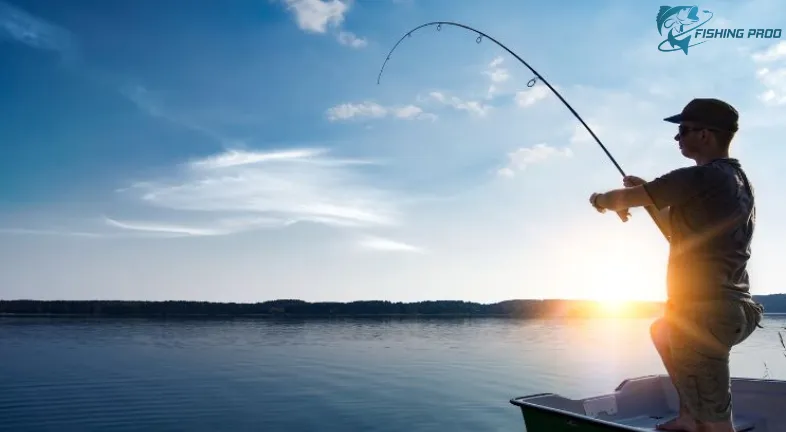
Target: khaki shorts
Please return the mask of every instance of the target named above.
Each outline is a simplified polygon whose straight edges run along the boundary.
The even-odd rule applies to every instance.
[[[676,308],[668,308],[663,318],[668,332],[667,344],[670,355],[672,379],[679,394],[683,405],[699,422],[716,422],[730,419],[732,408],[730,384],[729,358],[732,347],[746,340],[753,332],[761,320],[763,311],[760,305],[751,301],[718,300],[696,303]]]

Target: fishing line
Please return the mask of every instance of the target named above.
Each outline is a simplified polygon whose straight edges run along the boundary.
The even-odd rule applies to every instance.
[[[390,59],[392,54],[402,41],[412,36],[413,33],[419,29],[431,26],[436,26],[437,31],[441,31],[442,26],[453,26],[468,30],[477,34],[476,43],[480,44],[484,38],[488,39],[509,53],[530,70],[535,76],[527,82],[527,87],[532,87],[539,81],[543,82],[559,99],[579,121],[589,133],[600,147],[622,176],[625,177],[626,173],[593,131],[578,113],[546,79],[518,55],[503,44],[492,37],[478,30],[466,25],[454,22],[446,21],[435,21],[419,25],[409,31],[400,38],[392,48],[388,54],[379,72],[378,77],[377,84],[379,84],[385,67]],[[650,207],[644,207],[658,227],[663,235],[668,240],[668,235],[664,228],[659,222],[654,209]],[[623,213],[619,211],[618,215],[624,221]]]

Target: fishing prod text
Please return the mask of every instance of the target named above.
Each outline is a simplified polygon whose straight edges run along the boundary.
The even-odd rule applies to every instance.
[[[694,38],[712,39],[723,38],[738,38],[736,39],[747,38],[776,39],[781,39],[782,29],[754,29],[752,28],[747,30],[742,28],[734,29],[699,28],[694,31]]]

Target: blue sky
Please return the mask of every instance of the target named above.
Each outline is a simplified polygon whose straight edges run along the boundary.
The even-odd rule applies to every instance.
[[[293,297],[311,301],[460,299],[487,302],[513,298],[663,298],[667,245],[642,209],[625,225],[613,215],[598,215],[586,201],[591,193],[621,186],[620,175],[570,113],[543,84],[527,88],[531,74],[502,49],[459,28],[421,29],[398,47],[377,86],[377,73],[390,47],[409,29],[435,19],[470,24],[503,42],[537,68],[586,119],[628,173],[649,178],[689,164],[676,150],[673,125],[661,121],[695,97],[720,97],[741,110],[741,130],[731,151],[747,170],[758,194],[759,220],[751,269],[755,293],[783,292],[779,258],[786,231],[777,221],[786,216],[779,170],[786,152],[776,137],[786,131],[786,42],[759,39],[715,40],[683,52],[661,53],[655,20],[660,1],[545,2],[536,4],[506,0],[486,3],[431,0],[320,1],[314,0],[152,1],[0,1],[0,146],[0,298],[83,299],[194,299],[241,302]],[[715,13],[709,27],[769,28],[786,23],[786,4],[775,0],[717,1],[698,5]]]

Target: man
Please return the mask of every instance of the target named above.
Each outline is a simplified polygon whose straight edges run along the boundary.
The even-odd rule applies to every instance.
[[[729,355],[732,348],[749,337],[761,320],[763,307],[752,300],[747,269],[755,220],[754,193],[738,160],[729,157],[729,147],[738,127],[738,113],[731,105],[716,99],[694,99],[685,106],[681,113],[663,120],[680,125],[675,140],[684,156],[695,161],[695,166],[677,169],[649,182],[633,176],[624,178],[624,188],[591,195],[590,202],[599,211],[611,210],[626,215],[629,208],[652,206],[669,239],[670,247],[667,275],[668,299],[663,317],[653,323],[651,331],[654,344],[680,397],[681,408],[678,417],[657,426],[659,430],[696,432],[707,431],[734,432],[730,386]]]

